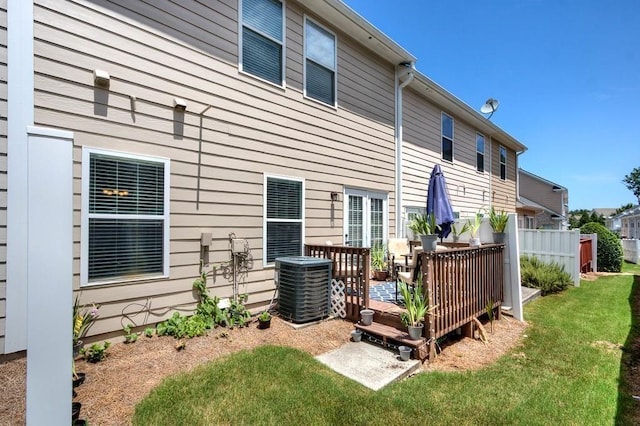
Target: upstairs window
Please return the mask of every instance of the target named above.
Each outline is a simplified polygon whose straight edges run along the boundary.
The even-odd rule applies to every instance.
[[[450,116],[445,113],[442,113],[441,118],[442,148],[441,146],[442,154],[442,159],[448,161],[453,161],[453,149],[454,127],[454,119]]]
[[[304,186],[302,180],[267,176],[265,180],[265,195],[264,254],[264,264],[273,264],[278,257],[291,256],[301,256],[303,246],[303,216],[304,208],[303,201]]]
[[[307,18],[305,18],[305,43],[304,47],[305,61],[305,95],[335,107],[336,95],[336,36],[330,32]]]
[[[85,149],[83,153],[82,263],[81,274],[81,284],[89,284],[168,276],[169,256],[169,160],[144,157],[99,150]]]
[[[507,151],[505,147],[501,146],[500,146],[499,150],[500,162],[500,177],[502,180],[506,180],[507,168]]]
[[[477,155],[476,153],[477,161],[477,172],[484,172],[485,168],[484,167],[485,145],[485,139],[483,135],[477,132],[476,137],[476,147]]]
[[[240,64],[241,70],[272,83],[282,86],[284,81],[284,25],[285,19],[283,2],[278,0],[240,0],[241,12],[241,35]]]

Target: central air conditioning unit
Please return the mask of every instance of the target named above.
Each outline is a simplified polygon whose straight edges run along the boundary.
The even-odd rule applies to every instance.
[[[278,291],[278,311],[282,317],[296,323],[303,323],[321,319],[328,316],[330,307],[330,296],[332,260],[314,257],[297,256],[276,258],[275,280]]]

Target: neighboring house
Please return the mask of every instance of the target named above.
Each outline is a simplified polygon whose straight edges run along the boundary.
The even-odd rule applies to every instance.
[[[124,314],[135,325],[153,324],[169,316],[174,309],[190,310],[194,305],[192,282],[199,275],[200,258],[216,263],[230,261],[231,238],[245,239],[251,255],[250,267],[242,271],[240,288],[227,277],[215,276],[213,293],[226,298],[238,291],[249,293],[248,305],[254,309],[266,305],[274,295],[274,258],[302,254],[304,243],[346,243],[363,247],[402,233],[402,216],[425,205],[429,173],[435,163],[440,163],[447,178],[455,211],[465,216],[492,205],[513,212],[516,208],[517,155],[526,147],[412,67],[417,59],[338,0],[231,0],[215,2],[139,2],[72,0],[1,1],[0,31],[9,45],[0,48],[8,61],[8,84],[0,85],[2,97],[8,101],[9,114],[5,163],[8,212],[0,226],[6,225],[7,257],[15,260],[0,278],[0,354],[25,349],[24,329],[5,325],[26,323],[28,248],[22,244],[30,230],[23,216],[35,208],[20,197],[21,190],[32,190],[26,170],[30,160],[19,149],[27,145],[32,134],[54,134],[72,141],[73,152],[73,289],[84,301],[103,304],[91,334],[120,333]]]
[[[519,196],[520,206],[518,207],[519,223],[519,228],[554,229],[564,230],[568,229],[568,189],[558,184],[545,179],[522,169],[519,169]]]
[[[621,238],[634,239],[640,239],[640,205],[624,211],[613,217],[613,221],[619,221],[620,223],[619,234]]]

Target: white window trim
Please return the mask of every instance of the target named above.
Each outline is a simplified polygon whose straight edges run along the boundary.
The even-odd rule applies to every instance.
[[[267,222],[298,222],[302,224],[301,229],[301,244],[300,251],[304,255],[305,228],[305,206],[306,202],[305,191],[305,179],[303,178],[274,174],[264,174],[263,183],[263,260],[263,267],[269,268],[275,267],[275,262],[267,263]],[[274,219],[268,220],[267,215],[267,182],[268,178],[272,178],[286,180],[301,182],[302,188],[301,212],[302,216],[300,220],[286,219]]]
[[[443,111],[441,111],[441,136],[440,140],[441,152],[441,159],[446,162],[453,163],[455,158],[455,121],[454,117],[450,115]],[[446,116],[450,118],[452,123],[452,135],[450,139],[452,148],[451,150],[452,154],[450,160],[444,158],[444,151],[442,145],[442,139],[445,138],[449,139],[449,137],[444,135],[443,128],[443,116]]]
[[[87,287],[107,284],[143,281],[169,277],[170,259],[170,162],[168,158],[139,155],[116,151],[86,147],[82,148],[82,175],[81,210],[81,226],[80,287]],[[90,154],[100,154],[145,161],[164,163],[164,180],[165,184],[163,198],[164,205],[163,226],[163,274],[130,278],[120,277],[116,279],[88,282],[88,259],[89,243],[88,239],[89,223],[89,206]],[[132,218],[156,218],[159,216],[139,215],[108,215],[100,214],[99,217]]]
[[[281,89],[286,88],[286,4],[285,0],[278,0],[282,5],[282,42],[274,39],[248,24],[246,26],[257,33],[281,45],[282,46],[281,57],[281,62],[282,66],[281,73],[281,83],[277,84],[271,81],[267,80],[243,70],[243,28],[245,25],[242,20],[243,0],[238,0],[238,68],[240,73]]]
[[[476,156],[476,172],[482,174],[486,173],[486,163],[484,160],[486,160],[486,139],[484,135],[485,134],[479,133],[481,132],[476,132],[476,154],[482,153],[483,159],[483,170],[479,172],[478,168],[477,155]],[[477,140],[478,136],[482,137],[483,141],[483,151],[481,152],[478,149],[478,142]]]
[[[500,179],[506,181],[508,172],[507,167],[507,162],[508,152],[505,146],[500,145],[499,147],[499,151],[500,171]],[[501,171],[502,167],[503,163],[505,167],[505,175],[503,179]],[[505,153],[504,159],[504,163],[502,160],[500,153],[503,149]]]
[[[304,98],[317,102],[323,105],[333,107],[331,108],[337,109],[338,83],[338,57],[337,53],[338,47],[338,39],[337,34],[315,20],[309,17],[305,13],[304,17],[303,36],[303,94]],[[307,88],[306,69],[307,59],[306,36],[306,27],[308,21],[321,28],[332,35],[333,35],[335,44],[334,45],[334,67],[332,70],[334,74],[333,82],[334,84],[334,103],[332,104],[327,103],[307,95]]]

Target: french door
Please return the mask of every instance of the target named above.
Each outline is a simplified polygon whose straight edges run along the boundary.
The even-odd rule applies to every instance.
[[[350,189],[345,189],[344,218],[344,241],[346,245],[357,247],[370,247],[376,244],[386,242],[388,233],[388,197],[386,193],[382,193],[358,189]]]

